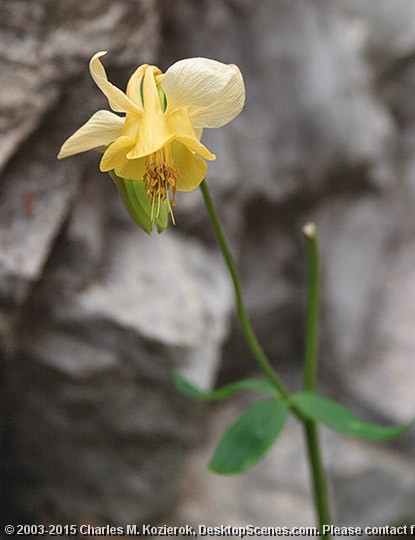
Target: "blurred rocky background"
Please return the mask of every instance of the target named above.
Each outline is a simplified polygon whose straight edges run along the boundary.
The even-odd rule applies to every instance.
[[[207,472],[206,465],[222,430],[253,397],[243,395],[227,403],[202,407],[177,394],[171,383],[172,371],[179,370],[205,389],[255,372],[234,316],[231,288],[198,192],[179,195],[175,226],[162,235],[148,237],[130,222],[109,178],[97,171],[98,157],[90,153],[59,162],[55,158],[62,141],[107,102],[88,75],[87,62],[99,50],[110,51],[105,60],[110,80],[122,88],[137,65],[148,61],[164,68],[182,57],[204,56],[238,64],[246,78],[247,100],[244,113],[224,129],[205,133],[205,142],[219,157],[210,167],[208,179],[239,264],[252,321],[271,359],[293,390],[300,386],[306,272],[301,227],[310,218],[319,226],[324,262],[321,391],[344,402],[366,418],[385,423],[409,421],[414,415],[415,329],[415,4],[412,0],[109,0],[0,0],[0,339],[1,523],[70,523],[113,524],[142,523],[313,526],[309,484],[300,427],[293,421],[266,459],[244,476],[223,479]],[[415,522],[415,431],[389,444],[359,442],[323,431],[336,525],[365,526]]]

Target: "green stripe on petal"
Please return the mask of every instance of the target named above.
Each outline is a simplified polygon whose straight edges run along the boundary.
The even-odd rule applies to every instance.
[[[169,127],[166,121],[166,117],[162,109],[155,79],[155,77],[161,73],[159,69],[155,66],[147,66],[143,80],[144,111],[141,118],[136,143],[134,147],[128,154],[128,159],[137,159],[152,154],[173,140],[174,136]]]

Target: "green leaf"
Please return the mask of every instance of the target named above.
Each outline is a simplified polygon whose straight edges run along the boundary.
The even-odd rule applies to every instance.
[[[151,222],[150,215],[146,210],[145,203],[138,198],[135,189],[134,191],[133,181],[124,179],[119,177],[112,171],[110,175],[117,187],[122,200],[130,216],[139,227],[149,234],[152,230],[153,226]]]
[[[146,191],[145,185],[143,181],[124,180],[132,199],[136,200],[136,204],[140,207],[136,210],[140,213],[141,218],[151,225],[151,229],[153,225],[151,221],[151,200]],[[160,206],[159,215],[155,218],[154,222],[159,232],[161,232],[167,228],[168,222],[168,210],[166,201],[161,201]]]
[[[149,233],[152,231],[153,225],[144,197],[140,197],[140,188],[144,189],[144,183],[125,179],[121,179],[125,187],[128,199],[129,205],[126,210],[129,210],[131,216],[136,223],[138,225],[144,230]],[[148,195],[146,199],[149,199]]]
[[[263,458],[283,428],[289,409],[286,402],[273,399],[256,403],[245,410],[241,416],[231,425],[222,438],[209,465],[210,470],[219,474],[234,474],[244,472]]]
[[[157,227],[158,232],[160,233],[164,231],[167,228],[168,224],[168,207],[166,202],[162,202],[161,204],[159,216],[155,219],[155,223]]]
[[[189,397],[200,400],[207,401],[225,399],[242,390],[251,390],[271,396],[276,397],[278,394],[276,389],[265,379],[251,378],[241,380],[212,391],[203,391],[197,388],[177,373],[173,374],[173,380],[175,385],[178,390]]]
[[[309,392],[303,392],[295,395],[290,400],[293,405],[308,418],[312,420],[323,424],[333,430],[344,434],[353,436],[364,439],[375,440],[387,440],[398,436],[402,434],[409,428],[410,424],[404,426],[392,427],[386,427],[365,422],[360,419],[351,411],[342,405],[334,401]]]
[[[144,182],[131,180],[118,177],[112,170],[110,174],[117,187],[122,200],[130,216],[139,227],[149,234],[152,231],[154,223],[160,233],[168,226],[168,211],[166,201],[161,201],[159,216],[152,223],[151,216],[151,201],[145,190]]]

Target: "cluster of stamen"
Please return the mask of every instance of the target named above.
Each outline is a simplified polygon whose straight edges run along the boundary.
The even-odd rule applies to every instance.
[[[177,179],[179,174],[179,170],[174,165],[170,150],[163,148],[147,157],[145,174],[143,178],[147,193],[151,200],[151,219],[153,220],[159,216],[161,204],[162,201],[167,201],[168,210],[171,215],[174,223],[172,207],[176,205],[175,195],[177,188]],[[170,200],[169,192],[173,195]]]

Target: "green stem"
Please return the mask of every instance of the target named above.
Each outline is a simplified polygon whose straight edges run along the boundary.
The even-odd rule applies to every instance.
[[[214,229],[214,231],[232,279],[236,300],[237,311],[242,330],[248,345],[256,361],[267,378],[279,392],[282,397],[289,399],[289,393],[285,386],[273,369],[261,346],[251,325],[248,317],[244,303],[239,275],[234,261],[219,218],[205,180],[200,185],[206,207]]]
[[[251,325],[245,307],[243,298],[240,278],[219,218],[205,180],[200,185],[206,207],[217,239],[232,279],[235,293],[238,317],[247,343],[256,361],[265,375],[278,391],[283,398],[289,399],[290,395],[287,389],[273,369],[261,346]],[[318,335],[319,265],[319,255],[315,225],[309,224],[304,229],[307,240],[310,270],[306,341],[304,389],[315,392],[317,371]],[[326,485],[321,457],[317,427],[315,423],[306,419],[296,408],[292,407],[293,412],[303,422],[305,430],[311,474],[313,483],[314,501],[320,527],[331,523],[328,506]],[[325,534],[322,538],[329,539],[330,535]]]
[[[313,494],[314,504],[322,538],[329,540],[332,536],[327,533],[323,534],[323,526],[331,524],[327,493],[327,489],[323,464],[322,462],[320,445],[317,424],[313,421],[305,421],[304,425],[307,444],[308,458],[313,487]]]
[[[319,250],[316,226],[312,223],[308,223],[303,230],[306,240],[308,256],[309,273],[305,349],[304,391],[316,392],[318,358],[319,324],[319,275],[320,271]],[[331,524],[327,493],[327,489],[318,433],[318,426],[314,421],[306,420],[304,424],[310,470],[312,480],[314,501],[322,538],[329,539],[331,535],[322,533],[323,525]]]
[[[318,358],[319,330],[319,275],[320,271],[319,250],[316,227],[313,223],[309,223],[304,226],[303,230],[306,240],[308,259],[309,274],[307,308],[307,319],[306,326],[304,368],[304,390],[315,392],[316,387]]]

